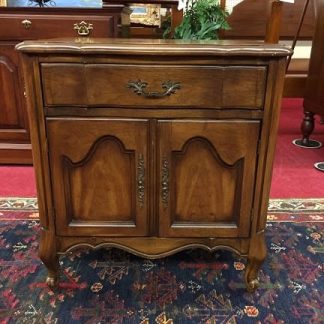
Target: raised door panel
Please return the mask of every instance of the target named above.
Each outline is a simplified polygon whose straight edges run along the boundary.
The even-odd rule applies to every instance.
[[[148,122],[143,120],[98,119],[80,118],[67,119],[52,118],[47,120],[47,126],[49,154],[51,168],[56,222],[56,228],[58,235],[81,235],[139,236],[147,235],[148,225],[147,215],[148,211],[148,197],[147,186],[148,180],[146,169],[148,161]]]
[[[0,131],[0,141],[9,142],[28,142],[29,138],[27,118],[25,103],[22,96],[24,92],[19,69],[19,57],[14,48],[14,44],[9,43],[0,45]]]
[[[159,186],[160,190],[159,211],[160,236],[165,237],[248,237],[250,228],[255,176],[257,149],[260,125],[259,121],[230,120],[226,121],[181,121],[159,121],[159,128]]]

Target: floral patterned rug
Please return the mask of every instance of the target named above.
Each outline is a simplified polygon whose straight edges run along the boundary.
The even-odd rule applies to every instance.
[[[260,274],[261,286],[254,295],[246,293],[243,281],[245,262],[228,252],[218,251],[212,254],[198,250],[189,250],[164,259],[149,261],[116,249],[82,250],[75,251],[61,258],[61,278],[59,289],[54,292],[48,289],[44,281],[46,271],[37,256],[39,227],[36,199],[26,198],[0,198],[0,323],[136,323],[141,324],[208,323],[324,323],[324,282],[323,278],[324,250],[324,199],[286,200],[271,200],[269,207],[268,221],[266,234],[269,254]]]

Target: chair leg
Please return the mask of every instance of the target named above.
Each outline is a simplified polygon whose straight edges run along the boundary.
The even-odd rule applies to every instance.
[[[322,145],[322,143],[316,140],[311,139],[309,138],[312,133],[314,129],[314,113],[307,111],[304,112],[304,117],[301,125],[302,139],[299,139],[293,140],[293,144],[300,147],[305,148],[311,148],[309,149],[316,148],[320,148]]]

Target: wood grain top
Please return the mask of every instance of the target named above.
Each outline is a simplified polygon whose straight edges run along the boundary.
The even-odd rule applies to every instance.
[[[176,55],[187,56],[196,55],[219,56],[288,56],[292,54],[292,49],[281,45],[266,44],[261,41],[239,40],[203,41],[174,40],[152,39],[117,39],[81,38],[69,39],[58,39],[29,41],[25,41],[17,45],[16,49],[25,53],[52,53],[109,54],[134,55]]]

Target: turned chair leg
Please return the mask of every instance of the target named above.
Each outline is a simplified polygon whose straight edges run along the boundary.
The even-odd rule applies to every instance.
[[[308,111],[304,111],[304,117],[301,126],[302,139],[297,139],[293,140],[293,144],[300,147],[305,148],[311,148],[309,149],[316,148],[320,148],[322,145],[322,143],[316,140],[311,139],[309,138],[312,133],[314,129],[314,113]]]
[[[314,129],[314,113],[310,112],[305,112],[304,114],[304,118],[302,122],[301,129],[303,138],[302,139],[302,144],[305,146],[309,146],[309,138],[312,133]]]

